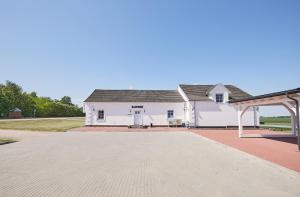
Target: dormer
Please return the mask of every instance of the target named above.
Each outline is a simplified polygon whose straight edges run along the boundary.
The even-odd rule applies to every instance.
[[[231,92],[222,84],[220,83],[216,85],[211,88],[207,91],[207,96],[212,100],[213,100],[218,103],[227,103],[229,100],[229,94],[231,94]]]

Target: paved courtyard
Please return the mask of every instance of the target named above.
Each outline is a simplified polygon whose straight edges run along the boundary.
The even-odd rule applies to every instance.
[[[239,138],[238,131],[236,130],[193,130],[193,132],[202,136],[224,144],[230,146],[234,148],[272,162],[280,165],[300,173],[300,153],[298,149],[297,138],[295,137],[283,138],[285,137],[267,138],[268,137],[262,138],[257,137],[243,138]],[[244,130],[245,134],[266,134],[287,135],[283,132],[278,132],[263,130]]]
[[[82,132],[48,133],[13,131],[0,131],[0,136],[13,136],[20,139],[20,142],[0,146],[0,196],[101,196],[105,197],[114,196],[139,197],[150,196],[160,196],[164,197],[175,196],[181,197],[217,196],[300,196],[300,173],[296,172],[261,159],[190,132]]]

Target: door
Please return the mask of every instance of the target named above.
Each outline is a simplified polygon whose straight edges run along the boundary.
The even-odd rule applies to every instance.
[[[135,111],[134,114],[134,125],[142,125],[142,120],[141,111]]]

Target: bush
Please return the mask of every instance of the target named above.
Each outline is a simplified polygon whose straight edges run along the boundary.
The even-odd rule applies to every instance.
[[[36,103],[38,103],[36,106],[36,116],[39,117],[67,117],[84,116],[84,114],[82,111],[82,109],[75,105],[72,105],[64,104],[58,101],[54,101],[48,98],[37,98],[36,101],[37,99]]]
[[[65,117],[84,116],[82,109],[75,105],[71,102],[71,97],[65,96],[59,100],[53,100],[48,97],[38,97],[36,92],[29,93],[23,92],[21,86],[7,80],[6,85],[0,84],[0,117],[7,117],[9,111],[13,109],[18,108],[22,110],[22,115],[25,117]]]

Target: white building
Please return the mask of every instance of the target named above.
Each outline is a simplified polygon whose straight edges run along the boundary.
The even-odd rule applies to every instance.
[[[218,85],[179,85],[177,90],[110,90],[96,89],[84,102],[84,108],[86,115],[85,125],[90,126],[133,126],[131,125],[140,126],[167,126],[172,123],[194,127],[226,127],[238,125],[238,118],[236,105],[230,104],[229,101],[251,97],[249,94],[234,86],[230,85],[216,84]],[[244,115],[242,123],[246,126],[259,126],[259,120],[258,109],[254,107],[248,110]]]

